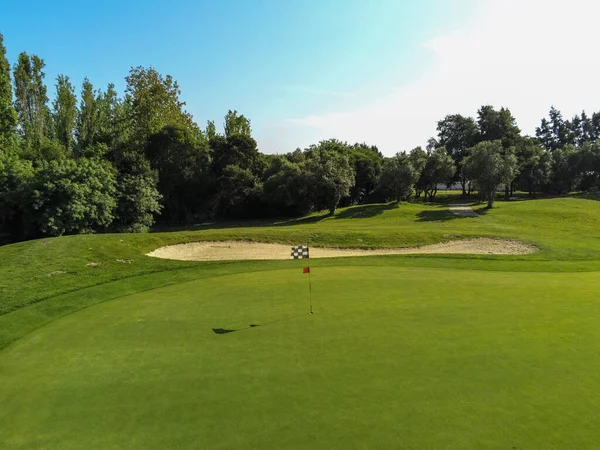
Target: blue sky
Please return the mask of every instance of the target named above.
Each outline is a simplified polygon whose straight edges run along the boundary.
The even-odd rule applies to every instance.
[[[65,73],[79,87],[84,76],[88,76],[96,88],[113,81],[121,93],[130,66],[152,66],[178,80],[187,108],[202,127],[209,118],[220,124],[228,109],[236,109],[250,118],[261,150],[268,152],[285,152],[330,137],[379,145],[388,154],[422,144],[435,132],[435,114],[442,114],[436,103],[450,109],[443,114],[463,111],[472,115],[485,100],[495,101],[496,85],[488,86],[492,95],[488,95],[483,86],[475,98],[447,97],[441,89],[447,77],[432,79],[432,73],[454,75],[465,68],[463,58],[478,37],[490,39],[482,22],[514,13],[499,4],[512,3],[516,10],[529,1],[469,0],[312,0],[130,1],[38,1],[4,0],[0,17],[0,31],[4,36],[10,62],[14,62],[19,51],[35,52],[47,62],[46,77],[51,97],[56,74]],[[545,104],[535,111],[540,119],[553,101],[549,95]],[[467,83],[456,87],[446,85],[445,90],[458,91],[470,87]],[[463,65],[448,69],[449,59],[455,59]],[[468,64],[477,63],[472,53]]]

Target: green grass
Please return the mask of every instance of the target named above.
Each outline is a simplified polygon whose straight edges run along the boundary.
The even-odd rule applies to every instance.
[[[566,274],[527,274],[418,268],[332,267],[313,271],[315,316],[307,315],[306,278],[296,268],[202,279],[108,301],[56,321],[24,337],[3,352],[0,419],[2,448],[141,448],[593,448],[600,438],[597,413],[600,333],[599,277],[594,273]],[[216,335],[212,328],[241,329],[233,333]]]
[[[455,218],[444,204],[367,205],[339,210],[333,218],[320,213],[299,220],[205,224],[193,230],[135,235],[90,235],[41,240],[0,247],[0,449],[131,448],[594,448],[600,439],[598,417],[600,318],[600,205],[596,196],[579,196],[531,201],[498,202],[492,211],[476,205],[480,218]],[[518,239],[538,245],[540,252],[526,256],[418,255],[311,260],[315,315],[307,315],[307,277],[300,272],[304,261],[285,261],[200,263],[157,260],[143,255],[159,245],[198,240],[248,239],[292,244],[310,239],[313,245],[369,248],[418,245],[474,236],[496,236]],[[212,328],[240,329],[232,333],[217,335]]]
[[[238,239],[295,244],[310,240],[312,245],[366,248],[415,246],[475,236],[494,236],[520,239],[537,245],[542,251],[534,255],[508,258],[504,257],[471,258],[456,263],[465,268],[505,268],[508,260],[514,261],[509,267],[515,271],[564,270],[559,263],[564,262],[565,270],[600,270],[598,254],[600,250],[600,210],[597,198],[589,197],[498,203],[493,210],[478,209],[485,214],[477,218],[459,218],[452,215],[445,205],[408,204],[394,205],[368,205],[339,210],[334,217],[318,214],[303,219],[280,222],[249,222],[202,225],[197,230],[131,235],[96,235],[72,236],[21,243],[0,248],[0,314],[70,291],[138,275],[200,266],[194,263],[164,261],[148,258],[144,254],[161,245],[190,241]],[[411,265],[448,265],[447,259],[425,257],[407,258]],[[131,264],[119,263],[117,259],[132,260]],[[101,266],[93,267],[86,264],[100,262]]]

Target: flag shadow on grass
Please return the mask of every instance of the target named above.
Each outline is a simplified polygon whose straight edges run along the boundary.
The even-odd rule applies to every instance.
[[[260,325],[255,324],[251,324],[247,327],[246,327],[238,329],[234,329],[214,328],[212,329],[215,334],[219,334],[219,335],[231,333],[248,329],[260,326]]]
[[[237,329],[212,328],[213,332],[218,335],[222,335],[242,331],[247,330],[261,326],[266,326],[277,323],[291,320],[306,316],[306,314],[296,316],[285,318],[259,324],[249,324],[249,326]]]

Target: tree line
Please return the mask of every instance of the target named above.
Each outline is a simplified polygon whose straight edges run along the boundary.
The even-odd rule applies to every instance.
[[[201,128],[186,110],[178,84],[170,75],[164,76],[151,67],[133,67],[127,76],[124,96],[118,94],[113,83],[99,90],[86,78],[78,90],[64,74],[55,79],[53,101],[49,101],[42,58],[22,52],[11,68],[6,56],[6,50],[0,33],[0,232],[14,240],[103,231],[143,232],[156,223],[167,225],[195,223],[215,218],[247,218],[297,216],[324,209],[334,212],[337,207],[370,202],[399,201],[414,197],[433,200],[440,185],[460,182],[464,196],[475,192],[491,205],[500,185],[508,198],[515,190],[554,193],[596,189],[600,186],[600,112],[564,120],[560,112],[552,107],[548,118],[542,120],[535,137],[523,136],[508,108],[481,107],[476,119],[455,114],[439,120],[436,138],[430,138],[425,149],[420,147],[385,158],[376,147],[363,143],[350,144],[333,139],[285,154],[267,155],[260,153],[252,133],[251,121],[236,111],[227,112],[220,131],[213,120]]]

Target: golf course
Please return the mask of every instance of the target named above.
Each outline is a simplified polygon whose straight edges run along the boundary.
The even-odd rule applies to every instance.
[[[600,296],[600,197],[590,194],[533,200],[498,201],[492,209],[473,203],[474,216],[455,215],[442,195],[438,203],[392,203],[355,206],[284,221],[230,221],[207,223],[181,230],[135,234],[74,235],[0,246],[0,449],[125,449],[206,448],[341,449],[345,448],[460,449],[595,449],[600,441]],[[311,249],[397,249],[477,239],[499,239],[526,244],[536,251],[512,255],[445,253],[293,259],[183,261],[147,256],[152,251],[175,244],[234,242],[292,245],[309,244]],[[314,314],[309,314],[309,275]]]

